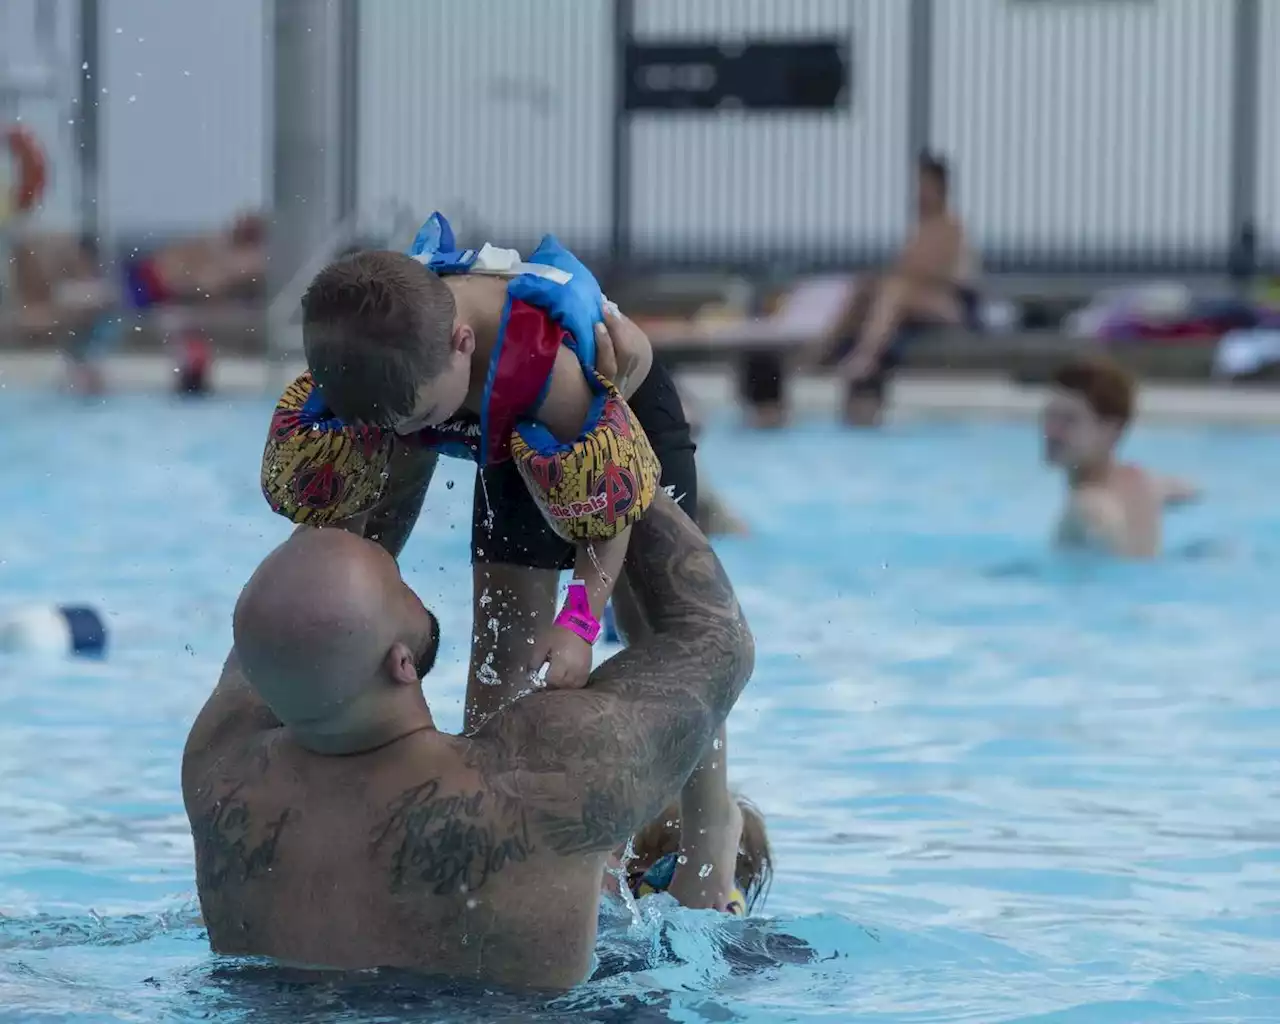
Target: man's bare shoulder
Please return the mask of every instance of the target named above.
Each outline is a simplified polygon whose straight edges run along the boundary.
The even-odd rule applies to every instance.
[[[368,850],[375,861],[386,865],[388,894],[445,897],[465,893],[478,893],[504,881],[510,871],[530,862],[541,849],[521,795],[495,782],[476,766],[482,761],[472,750],[464,762],[445,763],[437,756],[422,757],[415,766],[410,762],[379,787],[379,795],[368,804]]]
[[[1106,518],[1124,514],[1124,491],[1113,484],[1082,487],[1072,493],[1069,504],[1070,511],[1089,519]]]
[[[1125,558],[1150,558],[1159,553],[1162,502],[1157,479],[1138,467],[1123,466],[1117,468],[1105,482],[1082,487],[1072,493],[1059,537],[1065,544],[1092,548]]]
[[[1077,488],[1070,493],[1057,532],[1058,543],[1066,547],[1111,549],[1123,543],[1125,535],[1125,508],[1117,493],[1107,484]]]
[[[189,773],[198,773],[226,758],[230,752],[239,750],[247,743],[266,738],[280,730],[282,724],[248,683],[241,668],[234,648],[227,657],[217,684],[193,723],[184,746],[182,766],[184,785]]]
[[[224,943],[236,933],[236,916],[231,909],[243,887],[269,875],[277,863],[287,833],[296,832],[300,816],[298,810],[275,796],[270,782],[276,737],[265,733],[229,745],[219,757],[204,760],[198,765],[184,761],[183,796],[194,845],[198,888],[207,927],[213,940]]]

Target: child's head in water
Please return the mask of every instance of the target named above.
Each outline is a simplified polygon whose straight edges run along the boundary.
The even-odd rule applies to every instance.
[[[735,883],[745,899],[747,912],[751,912],[757,902],[765,896],[772,883],[773,871],[772,853],[763,814],[749,801],[739,795],[737,801],[743,816],[743,827],[735,871]],[[665,856],[680,853],[680,825],[678,804],[673,803],[635,836],[632,843],[633,856],[625,865],[628,884],[632,891],[636,891],[646,871]]]

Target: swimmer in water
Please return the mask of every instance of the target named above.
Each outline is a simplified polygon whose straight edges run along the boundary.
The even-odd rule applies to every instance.
[[[679,803],[673,803],[635,836],[631,844],[631,857],[624,862],[625,850],[616,851],[611,864],[620,869],[632,894],[636,898],[658,892],[666,892],[687,906],[679,885],[688,875],[677,881],[674,873],[682,853],[686,856],[697,840],[684,834]],[[771,887],[774,870],[773,856],[764,817],[750,801],[740,796],[735,799],[739,816],[739,841],[734,865],[732,890],[724,908],[726,912],[738,916],[752,912]],[[618,876],[610,871],[606,876],[605,890],[617,896]]]
[[[1135,386],[1129,374],[1115,362],[1103,356],[1084,356],[1068,362],[1053,375],[1051,393],[1042,416],[1046,462],[1065,471],[1069,497],[1055,536],[1058,547],[1097,550],[1125,559],[1151,559],[1161,553],[1163,509],[1167,506],[1187,503],[1199,497],[1198,489],[1184,481],[1156,474],[1136,465],[1117,462],[1116,450],[1134,413]]]
[[[217,686],[193,726],[183,754],[182,789],[195,847],[197,889],[210,944],[221,955],[268,957],[291,964],[349,970],[390,967],[517,988],[561,990],[586,980],[592,961],[606,861],[681,787],[720,729],[751,673],[755,646],[732,587],[705,537],[670,498],[660,493],[632,532],[627,564],[635,573],[634,595],[650,624],[646,636],[595,670],[584,689],[536,692],[499,711],[471,734],[451,735],[437,730],[422,686],[440,639],[435,618],[403,581],[394,559],[378,545],[341,529],[301,528],[262,563],[240,595],[233,621],[234,645]],[[675,866],[672,890],[697,889],[702,865],[692,859]]]

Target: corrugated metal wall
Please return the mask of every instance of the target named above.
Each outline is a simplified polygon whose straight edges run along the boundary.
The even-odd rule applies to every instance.
[[[1110,3],[1057,3],[1047,0],[639,0],[633,2],[637,38],[839,34],[852,40],[852,108],[831,114],[640,115],[632,119],[627,221],[638,254],[753,259],[800,249],[817,258],[857,258],[894,242],[905,228],[910,204],[910,140],[923,137],[911,114],[928,113],[928,140],[953,154],[958,200],[979,240],[999,261],[1076,264],[1111,255],[1154,264],[1222,260],[1231,237],[1235,1],[1222,0],[1116,0]],[[366,0],[362,7],[358,190],[362,206],[390,198],[453,212],[470,232],[526,244],[548,228],[586,251],[607,249],[613,233],[614,0]],[[211,227],[268,198],[269,54],[267,0],[101,0],[104,223],[123,235]],[[1260,245],[1280,259],[1280,0],[1242,0],[1258,4],[1261,63],[1258,86],[1256,204]],[[53,189],[44,220],[61,223],[76,216],[74,141],[63,106],[39,100],[23,108],[54,155]],[[58,31],[71,81],[76,77],[75,0],[58,0]],[[35,0],[1,0],[6,50],[20,49],[11,25],[30,23]],[[921,42],[920,11],[932,11],[928,69],[911,64]]]
[[[266,117],[268,110],[264,58],[267,39],[264,2],[256,0],[100,0],[100,67],[88,69],[96,81],[101,131],[100,198],[104,231],[131,236],[211,228],[228,222],[238,211],[263,208],[267,195]],[[78,227],[78,145],[73,123],[77,117],[80,69],[79,13],[77,0],[57,0],[46,5],[55,18],[62,94],[54,98],[22,98],[16,113],[34,128],[50,156],[51,188],[38,222],[56,230]],[[16,70],[31,63],[37,0],[0,0],[0,52]]]
[[[1019,0],[968,0],[935,3],[932,140],[953,156],[958,172],[958,201],[979,241],[990,251],[1050,253],[1075,260],[1101,253],[1214,253],[1227,247],[1231,142],[1233,4],[1214,0],[1065,4]]]
[[[730,112],[637,116],[633,119],[632,154],[631,238],[637,252],[748,259],[781,249],[819,259],[824,254],[873,252],[897,240],[906,228],[910,182],[907,172],[907,28],[910,3],[900,0],[636,0],[634,32],[638,41],[661,38],[716,39],[838,36],[851,40],[854,82],[850,109],[831,113],[785,114]]]
[[[1155,0],[1094,4],[1017,0],[934,0],[928,38],[932,61],[923,77],[911,66],[920,4],[899,0],[633,0],[636,40],[837,35],[852,41],[852,108],[832,113],[774,115],[731,111],[632,116],[626,216],[633,256],[750,260],[787,252],[817,259],[859,259],[893,244],[907,227],[911,184],[911,90],[926,83],[927,140],[953,157],[959,205],[994,262],[1076,265],[1116,263],[1210,264],[1224,261],[1232,240],[1234,4],[1215,0]],[[612,3],[608,0],[472,0],[466,5],[382,0],[365,5],[360,195],[367,201],[394,195],[418,205],[462,209],[488,233],[525,241],[549,227],[593,250],[607,245],[611,230]],[[1266,60],[1265,40],[1280,35],[1280,2],[1261,0],[1265,25],[1262,97],[1275,96],[1280,70]],[[1273,167],[1280,152],[1280,118],[1260,115],[1260,167]],[[1278,238],[1280,205],[1262,174],[1263,243]],[[575,139],[574,171],[566,173],[563,140]]]
[[[133,235],[222,227],[244,209],[262,209],[267,197],[266,114],[268,110],[264,52],[267,35],[266,4],[255,0],[102,0],[102,197],[104,225],[114,234]]]
[[[608,0],[470,0],[465,4],[430,0],[377,0],[364,4],[362,19],[359,194],[363,205],[396,198],[427,212],[438,207],[457,219],[460,231],[524,244],[551,230],[583,250],[607,248],[611,233],[612,3]]]
[[[1260,50],[1262,57],[1260,73],[1257,128],[1258,144],[1257,204],[1260,241],[1276,261],[1280,264],[1280,2],[1276,0],[1260,0],[1261,15]]]

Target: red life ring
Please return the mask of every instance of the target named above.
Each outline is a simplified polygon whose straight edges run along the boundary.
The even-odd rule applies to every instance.
[[[26,213],[36,207],[43,199],[47,183],[47,164],[45,154],[34,134],[22,126],[12,126],[5,131],[5,140],[15,171],[10,188],[8,213]]]

